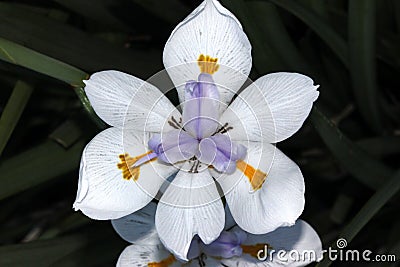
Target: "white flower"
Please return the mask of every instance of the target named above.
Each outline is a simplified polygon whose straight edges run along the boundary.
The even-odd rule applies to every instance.
[[[82,155],[78,191],[74,207],[93,219],[117,219],[143,208],[155,197],[168,177],[177,176],[163,192],[156,214],[156,226],[161,242],[178,258],[186,260],[192,238],[197,234],[206,245],[217,239],[224,227],[224,208],[214,178],[222,189],[228,205],[237,224],[244,230],[253,234],[265,234],[283,226],[293,225],[304,209],[304,180],[299,167],[272,144],[292,136],[302,125],[318,96],[317,86],[306,76],[295,73],[276,73],[263,76],[245,89],[230,103],[232,98],[246,80],[251,68],[251,46],[238,20],[216,0],[206,0],[183,21],[178,25],[165,45],[163,60],[166,68],[177,89],[183,108],[182,115],[156,87],[133,76],[116,71],[95,72],[86,83],[85,91],[96,113],[112,127],[98,134],[86,147]]]
[[[293,226],[279,228],[267,234],[259,235],[247,234],[237,226],[227,224],[221,236],[209,246],[194,238],[189,250],[189,260],[186,264],[175,258],[163,245],[158,237],[154,224],[154,213],[157,207],[153,202],[146,207],[134,214],[112,221],[115,230],[127,241],[131,243],[121,254],[118,260],[117,267],[149,266],[154,267],[194,266],[214,267],[233,266],[242,267],[255,266],[264,267],[287,266],[306,266],[312,262],[321,260],[323,254],[321,241],[318,235],[312,227],[304,221],[298,219]],[[228,210],[227,222],[230,219]]]

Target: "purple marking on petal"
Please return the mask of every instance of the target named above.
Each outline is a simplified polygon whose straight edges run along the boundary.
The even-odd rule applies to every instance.
[[[215,85],[211,75],[203,73],[199,75],[199,82],[189,81],[185,87],[185,101],[183,111],[183,124],[186,131],[199,140],[208,137],[216,131],[219,125],[218,121],[219,117],[219,94],[217,86]]]
[[[171,164],[175,163],[179,161],[187,160],[195,156],[198,150],[198,141],[184,131],[182,130],[172,130],[172,131],[165,133],[155,135],[149,140],[148,145],[157,155],[160,160]]]
[[[240,257],[242,253],[241,243],[244,241],[242,237],[234,233],[223,231],[219,237],[209,245],[201,244],[201,248],[204,253],[210,256],[226,258],[229,258],[237,256]]]

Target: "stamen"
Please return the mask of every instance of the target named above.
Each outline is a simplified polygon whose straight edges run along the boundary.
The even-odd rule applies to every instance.
[[[197,161],[197,163],[196,167],[194,171],[196,173],[198,173],[198,170],[200,166],[200,161]]]
[[[217,64],[218,58],[213,58],[208,55],[204,56],[206,55],[201,54],[198,59],[198,65],[202,74],[203,73],[213,74],[218,71],[219,68],[219,64]]]
[[[228,132],[228,131],[233,129],[234,128],[230,126],[228,127],[225,128],[225,126],[222,130],[221,128],[222,131],[219,132],[222,134],[223,134],[227,132]]]
[[[182,118],[180,118],[179,122],[177,121],[176,120],[173,115],[171,118],[171,120],[168,120],[168,124],[172,127],[176,129],[180,129],[182,128],[181,126]]]
[[[236,164],[237,168],[248,178],[250,183],[251,183],[253,190],[259,190],[262,186],[266,179],[267,175],[267,174],[258,169],[257,170],[253,167],[242,160],[238,160]]]
[[[244,253],[248,254],[255,258],[258,258],[258,254],[260,250],[265,250],[265,246],[267,246],[267,249],[273,249],[271,248],[273,247],[268,244],[256,244],[254,245],[241,245],[241,247]]]
[[[222,134],[227,133],[228,131],[233,129],[233,127],[229,126],[228,125],[230,124],[226,123],[224,125],[211,135],[213,136],[219,133]]]
[[[171,118],[174,123],[179,126],[180,124],[179,122],[178,124],[178,120],[177,122],[174,116],[171,117]],[[181,118],[180,119],[181,121]]]
[[[200,161],[198,160],[196,160],[193,164],[190,170],[188,171],[191,173],[198,173],[198,169],[200,165]]]
[[[171,254],[166,258],[164,259],[159,262],[152,262],[148,263],[148,267],[167,267],[171,265],[176,261],[175,257]]]
[[[206,258],[207,260],[207,256],[205,254],[201,254],[198,258],[198,262],[200,267],[204,267],[206,266],[205,261]]]
[[[122,175],[124,180],[130,180],[132,177],[135,182],[139,179],[140,173],[140,166],[132,167],[137,161],[148,155],[152,153],[154,151],[150,151],[146,153],[135,157],[132,157],[127,153],[119,155],[120,163],[117,164],[118,169],[122,169]],[[146,164],[152,161],[156,160],[156,157],[151,159],[141,164]]]

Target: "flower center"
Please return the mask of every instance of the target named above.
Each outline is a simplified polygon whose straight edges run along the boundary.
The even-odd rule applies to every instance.
[[[198,81],[188,81],[185,87],[185,101],[183,104],[183,110],[182,119],[178,120],[172,117],[167,123],[175,129],[168,132],[153,136],[149,142],[149,148],[156,153],[159,159],[166,163],[174,164],[178,162],[188,161],[190,167],[187,171],[195,173],[201,171],[201,168],[206,168],[210,166],[220,172],[234,173],[236,166],[236,162],[245,158],[247,150],[244,146],[238,143],[231,141],[228,134],[233,128],[226,123],[220,125],[219,118],[219,93],[211,75],[207,73],[201,73],[198,78]],[[206,60],[217,61],[207,57]]]
[[[212,168],[221,173],[232,174],[237,169],[243,173],[248,179],[254,191],[260,189],[267,176],[264,172],[255,168],[243,161],[247,153],[247,148],[240,143],[232,141],[229,136],[229,131],[234,130],[227,122],[223,124],[219,122],[220,116],[220,104],[218,89],[213,80],[211,73],[218,69],[217,60],[210,57],[201,55],[199,59],[199,64],[203,73],[200,74],[197,81],[188,81],[185,86],[185,100],[183,104],[183,111],[182,118],[171,117],[168,121],[168,125],[174,129],[160,134],[154,134],[147,144],[151,151],[142,155],[131,157],[127,154],[119,156],[121,161],[117,167],[122,170],[123,178],[127,180],[131,179],[138,180],[140,173],[140,166],[149,162],[156,158],[163,163],[184,165],[182,166],[187,166],[187,172],[197,173],[208,168]],[[187,161],[190,164],[180,164]],[[212,65],[204,64],[208,62]]]

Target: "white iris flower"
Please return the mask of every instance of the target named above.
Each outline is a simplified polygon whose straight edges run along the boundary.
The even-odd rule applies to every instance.
[[[199,267],[222,267],[226,266],[249,267],[256,266],[260,267],[305,266],[312,262],[321,260],[323,255],[321,240],[313,228],[305,221],[297,220],[294,226],[286,227],[281,227],[267,234],[259,235],[248,234],[235,225],[227,209],[227,222],[223,231],[217,240],[207,245],[197,238],[192,241],[188,255],[189,261],[186,263],[179,260],[165,248],[158,237],[154,222],[154,214],[157,207],[153,202],[134,214],[112,221],[115,230],[127,241],[131,243],[121,254],[118,260],[117,267],[172,267],[176,266]]]
[[[163,58],[166,69],[177,90],[182,106],[182,115],[156,87],[133,76],[116,71],[104,71],[93,74],[86,83],[85,91],[96,113],[112,127],[98,134],[86,147],[82,155],[78,191],[74,207],[93,219],[107,220],[120,218],[143,208],[156,196],[168,177],[176,176],[162,193],[155,217],[155,224],[160,240],[178,258],[185,261],[193,238],[196,234],[204,244],[209,244],[218,238],[223,230],[225,221],[221,190],[237,224],[244,230],[253,234],[265,234],[280,227],[294,224],[304,209],[304,179],[298,166],[273,145],[291,136],[302,126],[318,96],[317,87],[309,77],[295,73],[274,73],[263,76],[247,87],[233,101],[232,99],[246,80],[251,68],[251,46],[238,20],[216,0],[206,0],[175,28],[165,46]]]

